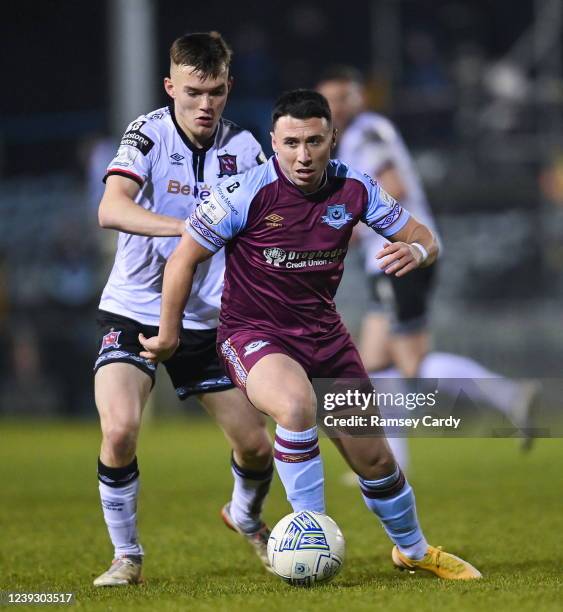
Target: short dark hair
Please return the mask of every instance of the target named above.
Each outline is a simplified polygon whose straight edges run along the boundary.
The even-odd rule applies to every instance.
[[[335,81],[352,82],[361,85],[365,85],[365,79],[361,72],[352,66],[341,64],[335,64],[328,67],[324,70],[322,72],[317,80],[317,85],[327,81]]]
[[[193,66],[195,71],[207,77],[217,78],[225,66],[229,70],[232,57],[232,51],[219,32],[213,31],[209,32],[185,34],[174,41],[170,49],[171,64]]]
[[[282,94],[275,103],[272,113],[272,127],[274,127],[278,119],[283,116],[290,116],[297,119],[307,119],[315,117],[324,118],[330,123],[332,122],[332,117],[329,105],[325,97],[313,90],[305,89],[296,89]]]

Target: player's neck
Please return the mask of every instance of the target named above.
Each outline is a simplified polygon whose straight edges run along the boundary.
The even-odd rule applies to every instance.
[[[290,183],[297,189],[303,193],[303,194],[308,195],[315,193],[320,190],[324,187],[327,181],[327,171],[325,170],[319,181],[315,186],[311,185],[309,189],[304,189],[296,184],[286,173],[278,162],[278,167],[283,175],[287,180]]]
[[[203,138],[197,136],[189,129],[180,116],[176,113],[176,119],[177,123],[186,136],[196,149],[207,149],[213,141],[215,137],[216,131],[216,127],[211,136]]]
[[[301,188],[296,186],[301,191],[306,195],[310,195],[317,192],[322,189],[325,185],[327,181],[327,173],[325,169],[319,181],[315,186],[311,186],[310,190],[305,190]]]

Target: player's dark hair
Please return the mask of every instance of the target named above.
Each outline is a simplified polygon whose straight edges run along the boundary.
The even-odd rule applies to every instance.
[[[361,85],[365,85],[365,79],[361,72],[352,66],[341,64],[333,64],[322,71],[317,81],[317,86],[327,81],[335,81],[352,82]]]
[[[229,69],[232,57],[232,51],[220,34],[215,31],[210,32],[185,34],[174,41],[170,49],[170,62],[180,66],[185,65],[194,67],[195,71],[200,73],[206,77],[217,78],[224,68]]]
[[[319,93],[313,90],[303,89],[298,89],[283,93],[276,102],[272,114],[272,126],[275,127],[277,120],[283,116],[290,116],[297,119],[324,118],[331,124],[332,118],[330,108],[326,98]]]

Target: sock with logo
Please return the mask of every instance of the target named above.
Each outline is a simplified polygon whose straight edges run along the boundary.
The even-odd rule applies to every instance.
[[[287,498],[295,512],[303,510],[310,510],[325,513],[323,464],[321,459],[316,426],[301,432],[290,431],[277,424],[275,438],[274,453],[276,468],[286,491]]]
[[[136,515],[139,486],[139,472],[136,457],[129,465],[122,467],[109,467],[105,465],[98,458],[98,471],[99,489],[104,519],[106,523],[110,538],[114,546],[115,558],[126,556],[143,556],[143,550],[138,540]]]

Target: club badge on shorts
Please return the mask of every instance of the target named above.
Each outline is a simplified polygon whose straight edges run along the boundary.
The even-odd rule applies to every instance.
[[[118,342],[121,331],[116,331],[112,328],[109,333],[103,336],[101,346],[99,353],[100,355],[104,351],[110,348],[120,348],[121,345]]]

